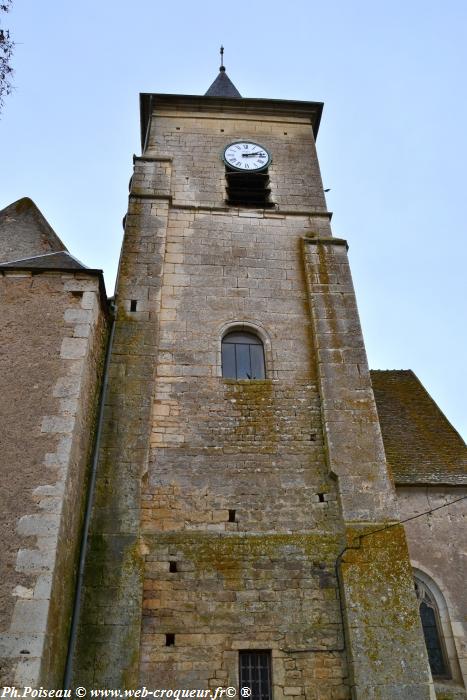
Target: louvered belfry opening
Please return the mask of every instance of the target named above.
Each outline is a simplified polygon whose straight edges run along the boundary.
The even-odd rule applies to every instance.
[[[269,173],[267,168],[259,172],[241,172],[234,170],[226,165],[227,195],[227,204],[234,206],[249,206],[259,208],[269,208],[275,206],[270,200]]]

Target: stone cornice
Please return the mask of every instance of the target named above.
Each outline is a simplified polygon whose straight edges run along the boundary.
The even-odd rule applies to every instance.
[[[182,111],[193,111],[201,114],[212,112],[217,118],[224,112],[231,114],[246,115],[261,115],[283,117],[308,118],[311,123],[315,140],[318,133],[324,103],[320,102],[251,98],[233,98],[170,94],[148,93],[140,93],[140,102],[141,144],[144,151],[148,127],[153,109],[172,108]]]

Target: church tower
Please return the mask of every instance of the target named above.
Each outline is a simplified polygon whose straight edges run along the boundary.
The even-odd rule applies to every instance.
[[[349,268],[346,241],[332,235],[315,146],[322,110],[322,103],[242,98],[222,67],[206,95],[141,94],[142,156],[135,157],[120,265],[103,429],[73,660],[73,684],[90,687],[191,689],[248,688],[255,700],[427,699],[434,697],[403,529],[399,522],[394,486],[388,471]]]

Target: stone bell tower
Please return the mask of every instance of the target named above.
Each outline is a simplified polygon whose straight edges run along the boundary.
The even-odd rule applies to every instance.
[[[141,94],[142,156],[135,157],[116,296],[117,308],[100,453],[73,670],[75,686],[208,689],[219,687],[251,688],[254,700],[282,700],[290,696],[312,700],[434,698],[403,531],[386,462],[347,257],[347,241],[332,236],[315,147],[322,110],[322,103],[242,98],[222,66],[207,95]]]

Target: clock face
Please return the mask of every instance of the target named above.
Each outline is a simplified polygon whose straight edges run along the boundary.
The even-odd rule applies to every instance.
[[[224,162],[230,167],[236,170],[243,171],[258,171],[267,167],[271,161],[271,157],[267,150],[257,143],[246,141],[242,141],[229,144],[224,151]]]

